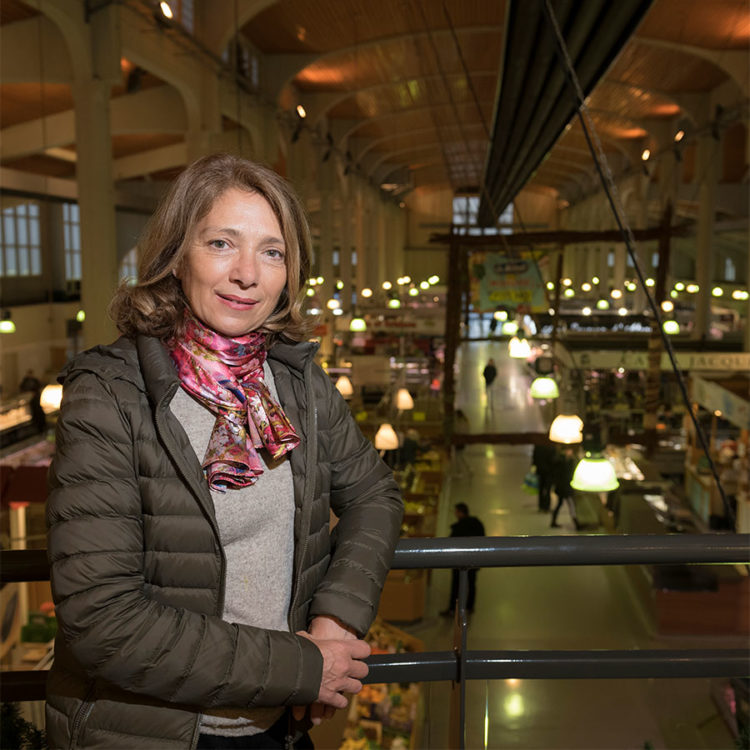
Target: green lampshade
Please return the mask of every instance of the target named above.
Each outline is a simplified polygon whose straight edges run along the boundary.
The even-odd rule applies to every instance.
[[[554,379],[547,376],[541,376],[534,379],[530,388],[530,394],[532,398],[539,399],[554,399],[559,397],[559,389]]]
[[[588,454],[579,462],[575,470],[571,485],[575,490],[586,492],[606,492],[619,488],[619,483],[616,477],[614,468],[611,462],[599,454]]]
[[[609,303],[606,299],[602,298],[598,300],[597,299],[596,305],[597,309],[602,310],[607,310],[611,307]]]
[[[504,321],[501,330],[503,335],[508,335],[513,336],[517,333],[518,329],[518,324],[514,321]]]
[[[365,332],[367,329],[366,321],[361,316],[357,316],[352,318],[348,329],[352,332]]]
[[[665,333],[672,335],[676,334],[680,332],[680,328],[679,323],[675,320],[666,320],[663,324],[663,329]]]
[[[395,298],[388,300],[388,307],[393,309],[397,309],[401,307],[401,303],[399,299]]]

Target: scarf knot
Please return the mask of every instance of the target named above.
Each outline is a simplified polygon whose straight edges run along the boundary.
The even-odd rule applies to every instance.
[[[264,380],[263,366],[266,358],[265,334],[256,332],[238,338],[227,338],[207,328],[187,311],[183,338],[174,342],[169,353],[175,366],[183,388],[217,416],[202,464],[205,476],[211,489],[220,491],[252,485],[263,472],[264,466],[258,451],[264,447],[272,459],[277,460],[299,444],[299,439],[280,405],[275,401]]]

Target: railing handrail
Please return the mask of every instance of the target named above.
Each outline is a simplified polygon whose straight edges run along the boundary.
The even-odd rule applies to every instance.
[[[750,534],[713,533],[715,534],[533,536],[408,538],[399,540],[391,569],[512,567],[601,565],[750,563]],[[0,555],[0,583],[49,580],[49,571],[46,550],[1,550]]]
[[[750,534],[723,534],[678,535],[428,538],[399,540],[395,554],[392,569],[461,568],[458,625],[462,646],[452,651],[378,655],[369,658],[370,671],[365,683],[451,681],[460,685],[461,728],[465,721],[465,683],[467,679],[487,679],[630,678],[743,677],[750,674],[750,652],[746,649],[639,650],[527,651],[473,651],[466,648],[466,568],[489,567],[711,563],[747,563],[750,558]],[[46,550],[0,550],[0,579],[2,583],[49,580],[49,569]],[[3,700],[42,700],[45,696],[46,671],[2,672]]]

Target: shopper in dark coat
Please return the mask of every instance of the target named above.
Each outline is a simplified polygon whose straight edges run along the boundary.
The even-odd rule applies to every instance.
[[[577,463],[573,448],[567,447],[558,455],[553,467],[553,480],[554,490],[557,496],[557,502],[552,512],[551,527],[558,528],[557,517],[563,503],[567,503],[571,517],[576,528],[580,528],[577,519],[571,483]]]
[[[532,464],[536,467],[536,471],[538,479],[538,511],[546,512],[550,510],[550,494],[553,482],[554,467],[557,455],[557,451],[555,447],[552,443],[547,442],[533,446]]]
[[[481,521],[476,517],[470,515],[468,506],[464,503],[457,503],[455,507],[455,514],[457,521],[451,525],[450,537],[478,537],[485,536],[485,530]],[[452,575],[451,593],[448,608],[440,614],[447,616],[452,616],[454,612],[458,595],[459,579],[459,571],[454,569]],[[469,613],[474,611],[476,592],[476,581],[477,569],[469,569],[468,574],[468,594],[466,606]]]
[[[303,726],[294,726],[289,708],[315,722],[347,704],[342,693],[359,691],[370,648],[362,639],[374,617],[400,527],[403,504],[391,473],[358,429],[345,402],[313,359],[317,347],[301,341],[305,331],[300,291],[306,275],[309,234],[300,205],[281,178],[264,168],[228,155],[197,161],[177,179],[143,238],[138,286],[121,288],[111,309],[124,337],[80,355],[63,372],[65,388],[50,479],[48,552],[59,628],[47,693],[47,737],[50,748],[161,749],[311,747]],[[215,363],[226,364],[226,378],[210,380]],[[247,355],[260,363],[250,372],[238,371]],[[340,520],[332,535],[328,529],[331,509]],[[180,350],[193,352],[185,368]],[[260,400],[264,416],[252,412]]]

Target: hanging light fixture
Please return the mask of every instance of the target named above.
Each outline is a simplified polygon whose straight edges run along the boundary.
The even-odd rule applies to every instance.
[[[607,310],[611,307],[609,301],[604,298],[599,298],[596,303],[596,308],[599,310]]]
[[[664,332],[670,335],[674,335],[680,333],[680,328],[679,323],[675,320],[670,319],[663,322],[663,328]]]
[[[397,309],[401,307],[401,303],[399,299],[395,298],[393,298],[388,301],[388,308],[395,309]]]
[[[63,386],[59,384],[51,384],[43,387],[40,397],[40,405],[46,414],[59,410],[63,393]]]
[[[414,404],[413,399],[407,388],[401,386],[396,395],[396,407],[399,411],[410,410],[414,408]]]
[[[0,323],[0,333],[15,333],[16,329],[15,323],[11,320],[11,314],[9,310],[6,310],[3,314]]]
[[[612,463],[599,453],[586,453],[584,458],[577,464],[570,486],[579,491],[588,492],[607,492],[618,488],[619,484]]]
[[[350,398],[353,394],[353,387],[351,382],[349,378],[345,375],[341,375],[337,380],[335,384],[336,388],[342,396],[346,399]]]
[[[494,311],[493,318],[498,321],[503,322],[507,321],[508,317],[507,311],[503,310]]]
[[[550,441],[566,444],[580,443],[583,439],[582,431],[583,427],[583,421],[576,415],[566,414],[559,414],[553,421],[550,427],[549,436]]]
[[[526,359],[531,355],[531,349],[528,340],[524,338],[520,339],[515,336],[509,341],[509,354],[511,358]]]
[[[539,399],[554,399],[559,397],[559,390],[556,381],[552,378],[548,376],[539,376],[532,381],[530,389],[530,394],[532,398]]]
[[[76,316],[76,321],[80,323],[84,322],[86,317],[85,312],[83,309],[81,309],[77,311]]]
[[[508,335],[513,336],[517,333],[518,329],[518,324],[514,321],[504,321],[501,328],[501,333],[504,335]]]
[[[364,288],[363,288],[361,292],[361,296],[365,298],[369,298],[372,297],[373,293],[372,289],[366,287]]]
[[[383,423],[379,428],[374,439],[374,445],[376,449],[381,451],[392,450],[396,450],[399,446],[398,436],[390,423]]]
[[[360,316],[354,316],[350,322],[349,329],[352,332],[366,332],[367,328],[366,322],[364,318]]]

